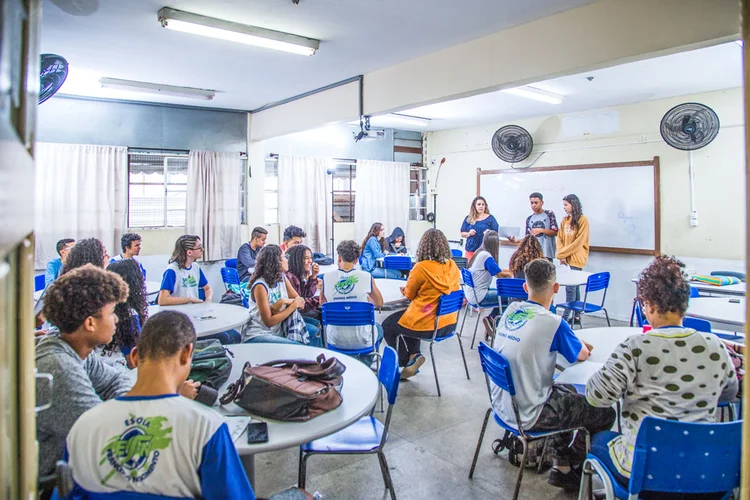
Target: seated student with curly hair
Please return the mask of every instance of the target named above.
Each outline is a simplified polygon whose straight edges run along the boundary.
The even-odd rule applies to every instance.
[[[636,438],[643,418],[647,416],[687,422],[711,422],[715,420],[717,403],[734,399],[739,388],[735,369],[721,340],[713,334],[700,332],[682,326],[690,296],[688,277],[683,270],[685,265],[674,258],[663,255],[656,258],[641,274],[637,284],[639,301],[652,329],[644,334],[633,335],[618,346],[603,367],[589,379],[586,388],[586,396],[590,404],[599,407],[609,407],[622,400],[622,434],[602,432],[592,437],[591,452],[608,465],[618,481],[626,488],[629,480]],[[676,497],[666,493],[651,493],[651,498],[667,499]]]
[[[283,235],[283,241],[280,247],[283,252],[286,253],[293,247],[302,243],[303,240],[306,236],[306,232],[301,228],[297,226],[292,225],[284,229]]]
[[[97,267],[101,268],[105,268],[110,261],[110,257],[101,241],[95,238],[89,238],[80,241],[71,249],[64,263],[61,274],[65,274],[71,270],[84,266],[86,264],[92,264]]]

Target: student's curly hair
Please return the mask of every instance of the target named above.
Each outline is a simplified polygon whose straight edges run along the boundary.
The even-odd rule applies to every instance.
[[[336,249],[336,253],[340,256],[343,261],[349,263],[356,263],[361,255],[361,248],[355,241],[351,240],[342,240],[338,245]]]
[[[573,194],[569,194],[562,199],[571,204],[572,208],[571,217],[571,226],[573,229],[577,229],[581,215],[583,215],[582,205],[577,195]]]
[[[690,287],[687,274],[684,272],[685,264],[675,258],[660,254],[640,275],[638,285],[638,298],[641,303],[646,303],[655,308],[659,314],[674,313],[684,316],[686,312],[690,296]]]
[[[287,255],[289,263],[289,272],[297,277],[301,281],[308,279],[308,274],[304,268],[304,261],[306,252],[310,252],[312,257],[312,251],[306,246],[301,244],[293,247],[288,250]]]
[[[72,270],[83,266],[86,264],[92,264],[99,268],[105,268],[104,257],[105,249],[101,241],[95,238],[90,238],[79,241],[70,251],[63,267],[62,275]]]
[[[133,242],[137,241],[141,241],[141,236],[136,233],[125,233],[121,238],[121,248],[124,253],[130,246]]]
[[[292,225],[284,229],[283,235],[283,241],[288,241],[295,237],[306,238],[306,232],[301,228],[297,226]]]
[[[268,285],[272,287],[282,280],[282,265],[281,267],[282,249],[277,245],[271,244],[263,247],[257,257],[254,271],[249,280],[248,289],[252,289],[253,284],[259,279],[264,279]]]
[[[113,263],[108,266],[107,270],[121,276],[129,288],[129,293],[126,301],[115,306],[115,310],[118,320],[112,342],[104,348],[104,353],[112,354],[118,347],[129,349],[135,346],[140,331],[148,316],[148,305],[144,279],[139,265],[134,259],[125,259]]]
[[[431,260],[443,264],[451,259],[451,252],[448,241],[443,232],[435,228],[431,228],[424,233],[419,243],[416,256],[417,261]]]
[[[128,296],[128,286],[119,275],[105,270],[91,264],[87,264],[62,275],[47,288],[44,299],[43,314],[51,324],[58,327],[61,333],[65,334],[75,332],[89,316],[97,316],[106,304],[125,302]]]
[[[510,271],[514,276],[520,271],[523,271],[525,266],[530,262],[537,259],[544,258],[544,253],[540,243],[535,235],[529,234],[522,239],[519,246],[510,259],[509,265]]]

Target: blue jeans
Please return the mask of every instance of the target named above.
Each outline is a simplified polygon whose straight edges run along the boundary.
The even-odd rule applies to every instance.
[[[320,334],[320,324],[317,320],[303,316],[309,336],[310,342],[308,345],[314,347],[322,347],[322,340]],[[278,336],[271,334],[264,334],[251,338],[244,343],[269,343],[284,344],[301,345],[301,344],[285,337]]]
[[[491,311],[488,317],[493,319],[499,315],[498,298],[498,293],[496,289],[490,287],[487,292],[483,300],[478,305],[485,307],[492,306],[496,306]]]
[[[321,327],[321,323],[317,320],[313,318],[305,316],[302,316],[306,324],[306,328],[309,335],[310,341],[309,345],[315,347],[322,347]]]
[[[566,286],[566,302],[580,301],[580,286]],[[573,315],[573,311],[567,309],[565,313],[565,318],[568,319]],[[582,270],[582,268],[571,266],[570,267],[571,270]]]
[[[235,329],[215,334],[200,337],[200,340],[204,340],[213,339],[219,340],[221,344],[225,345],[230,344],[238,344],[242,342],[242,338],[240,333]]]
[[[402,272],[394,269],[388,269],[376,267],[370,273],[373,278],[381,278],[398,279],[402,277],[401,273]]]

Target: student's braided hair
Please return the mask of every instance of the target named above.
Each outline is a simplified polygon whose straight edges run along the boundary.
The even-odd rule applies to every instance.
[[[189,250],[193,250],[196,244],[201,239],[196,235],[181,235],[176,241],[175,248],[171,257],[169,263],[177,262],[180,268],[187,268],[187,253]]]
[[[523,271],[526,265],[532,261],[544,257],[544,253],[540,243],[535,235],[529,234],[523,238],[518,248],[510,258],[509,266],[511,273],[515,276],[519,271]]]
[[[583,213],[582,209],[582,205],[577,195],[573,194],[569,194],[562,199],[571,204],[572,208],[571,217],[571,226],[573,229],[577,229],[579,225],[579,220]]]

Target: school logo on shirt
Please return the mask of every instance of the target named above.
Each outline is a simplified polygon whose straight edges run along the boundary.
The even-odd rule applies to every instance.
[[[349,276],[342,279],[335,284],[334,287],[335,292],[339,294],[345,295],[352,292],[359,280],[357,276]]]
[[[190,275],[187,277],[183,277],[182,280],[182,284],[183,288],[189,288],[198,287],[198,280],[194,275]]]
[[[146,480],[154,471],[158,463],[161,450],[168,448],[171,442],[172,427],[166,427],[167,423],[166,417],[137,417],[131,414],[129,419],[125,420],[126,431],[109,439],[101,453],[100,466],[107,462],[113,468],[101,482],[105,485],[115,474],[119,474],[129,482],[136,483]]]
[[[537,314],[533,309],[519,309],[509,314],[505,318],[505,328],[509,331],[515,331],[521,328],[531,319]]]

